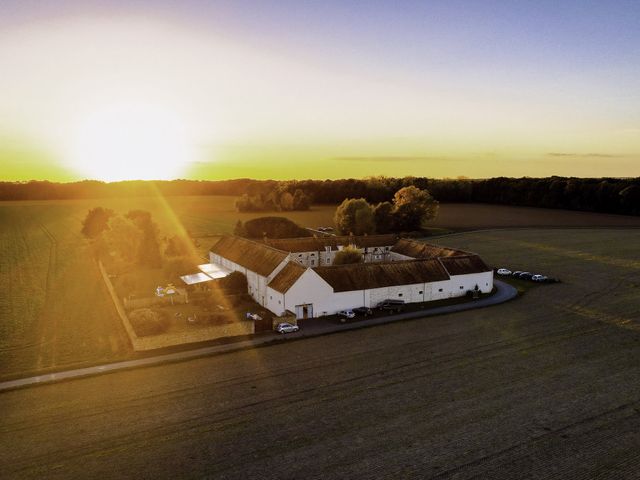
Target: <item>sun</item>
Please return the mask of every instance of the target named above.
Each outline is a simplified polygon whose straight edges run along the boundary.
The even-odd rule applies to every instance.
[[[185,123],[173,112],[156,107],[130,104],[126,105],[115,105],[95,111],[78,122],[69,145],[67,159],[72,168],[88,178],[106,181],[131,180],[160,180],[177,178],[193,160],[191,147],[188,137]]]

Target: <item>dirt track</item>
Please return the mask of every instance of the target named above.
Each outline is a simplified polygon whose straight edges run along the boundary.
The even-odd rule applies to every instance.
[[[562,277],[565,283],[532,289],[520,300],[483,310],[383,326],[160,367],[139,370],[0,394],[1,477],[14,478],[102,478],[136,477],[157,478],[194,477],[229,478],[640,478],[640,294],[640,231],[582,232],[540,232],[533,242],[530,232],[484,233],[455,237],[459,247],[468,242],[491,260],[508,257],[519,267],[543,266],[546,272]]]

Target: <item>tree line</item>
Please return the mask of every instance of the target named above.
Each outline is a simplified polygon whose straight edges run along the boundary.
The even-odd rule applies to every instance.
[[[252,194],[244,193],[235,203],[236,209],[241,212],[280,211],[301,211],[308,210],[311,205],[311,198],[298,187],[292,194],[288,189],[285,183],[271,185],[259,192]]]
[[[166,196],[189,195],[226,195],[256,197],[277,189],[295,196],[295,191],[300,189],[311,203],[338,204],[348,198],[363,198],[371,204],[392,201],[395,192],[406,186],[414,186],[422,190],[427,190],[441,202],[487,203],[507,205],[565,209],[619,214],[640,215],[640,178],[580,178],[555,176],[544,178],[512,178],[502,177],[486,179],[432,179],[425,177],[373,177],[361,179],[284,181],[241,179],[214,181],[179,180],[167,181],[132,181],[108,183],[93,181],[58,183],[43,181],[15,182],[0,182],[0,200],[32,200],[150,196],[160,194]]]

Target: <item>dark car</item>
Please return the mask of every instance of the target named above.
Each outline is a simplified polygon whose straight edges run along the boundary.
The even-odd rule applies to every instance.
[[[525,272],[520,274],[519,278],[525,280],[531,280],[534,275],[535,274],[533,274],[529,272]]]
[[[374,314],[371,308],[365,307],[357,307],[352,309],[353,312],[357,315],[365,316],[366,317]]]
[[[523,271],[513,271],[511,275],[513,277],[518,278],[521,273],[523,273]]]
[[[381,310],[400,312],[403,310],[404,304],[404,300],[391,299],[387,299],[378,303],[377,308]]]

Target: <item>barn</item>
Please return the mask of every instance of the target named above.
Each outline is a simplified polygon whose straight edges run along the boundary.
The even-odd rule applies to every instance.
[[[388,299],[402,300],[406,303],[424,302],[462,296],[472,289],[488,294],[493,288],[493,272],[477,254],[398,237],[394,235],[370,235],[366,236],[335,236],[319,238],[267,239],[256,241],[234,236],[224,236],[210,249],[210,263],[229,271],[238,271],[246,275],[249,293],[255,301],[278,316],[291,313],[300,319],[334,314],[342,310],[362,306],[374,308],[379,302]],[[362,255],[363,263],[345,265],[332,265],[336,253],[347,246],[355,246]]]

